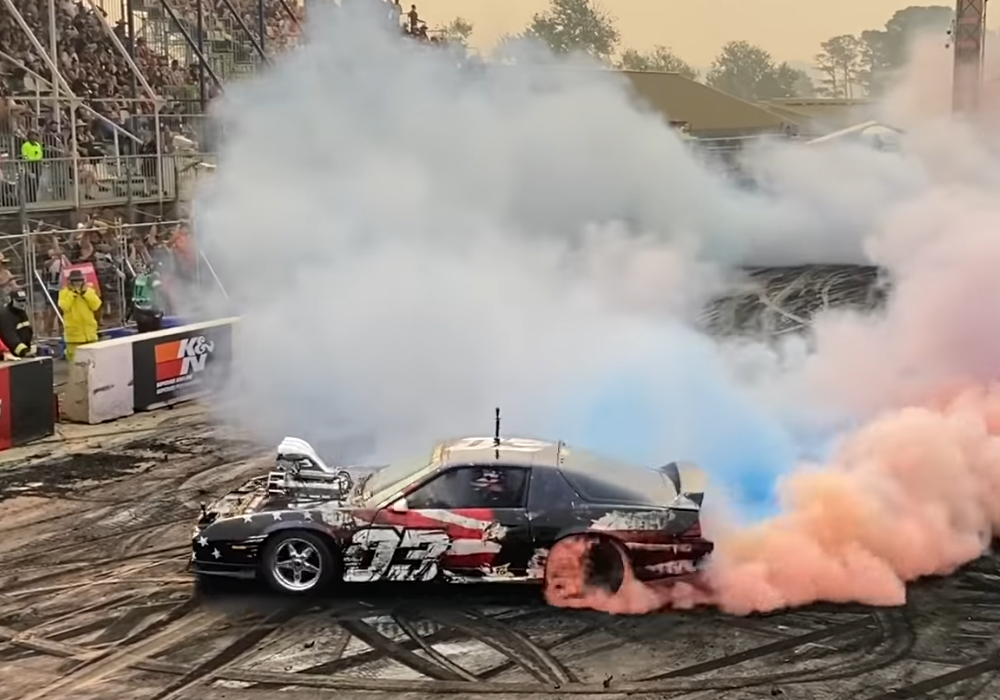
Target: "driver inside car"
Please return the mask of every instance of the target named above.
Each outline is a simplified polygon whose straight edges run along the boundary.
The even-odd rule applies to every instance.
[[[472,481],[473,495],[474,499],[485,507],[509,507],[514,499],[516,489],[512,488],[513,485],[509,483],[508,474],[502,470],[487,468],[480,469],[479,476]]]

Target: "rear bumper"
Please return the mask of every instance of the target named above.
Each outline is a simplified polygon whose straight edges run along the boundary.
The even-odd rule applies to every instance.
[[[639,580],[647,581],[688,575],[696,573],[701,569],[704,562],[714,549],[713,542],[698,538],[680,540],[668,545],[654,546],[633,545],[629,547],[636,576]]]

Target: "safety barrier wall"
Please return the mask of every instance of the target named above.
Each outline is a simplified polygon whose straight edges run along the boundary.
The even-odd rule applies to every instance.
[[[50,357],[0,363],[0,451],[54,435],[56,418],[53,365]]]
[[[95,424],[216,393],[228,379],[233,356],[233,339],[237,318],[226,318],[149,333],[140,334],[79,346],[71,366],[62,404],[64,418],[74,422]]]

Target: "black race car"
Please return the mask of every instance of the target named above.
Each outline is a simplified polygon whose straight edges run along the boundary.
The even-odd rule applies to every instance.
[[[698,468],[678,462],[654,469],[616,462],[557,442],[511,438],[472,437],[443,442],[421,456],[384,467],[329,468],[306,441],[288,437],[279,444],[276,470],[248,482],[203,509],[192,536],[191,567],[201,580],[217,577],[261,578],[279,592],[298,595],[316,592],[336,582],[406,581],[499,582],[543,582],[549,553],[557,544],[583,540],[598,545],[593,551],[617,551],[620,556],[594,556],[590,574],[609,580],[611,589],[621,584],[625,566],[639,581],[691,573],[713,547],[701,534],[700,515],[705,480]]]

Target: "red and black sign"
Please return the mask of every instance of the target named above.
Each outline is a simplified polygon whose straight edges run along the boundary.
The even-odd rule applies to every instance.
[[[54,384],[52,359],[46,358],[13,361],[0,364],[0,450],[22,445],[53,435],[55,431],[55,412],[53,408]]]
[[[227,378],[232,355],[232,325],[222,325],[194,330],[186,329],[171,329],[142,335],[133,343],[134,407],[138,412],[209,392],[219,387]]]

